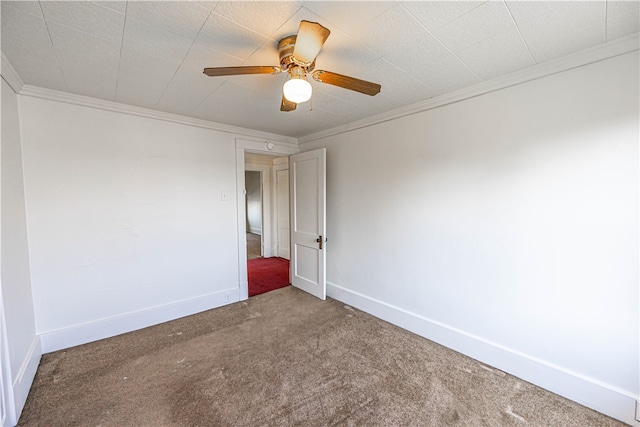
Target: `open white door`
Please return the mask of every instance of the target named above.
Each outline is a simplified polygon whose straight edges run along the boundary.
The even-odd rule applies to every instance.
[[[326,299],[325,261],[326,225],[325,217],[326,209],[326,149],[323,148],[290,156],[289,172],[290,178],[290,193],[291,215],[290,219],[291,237],[291,255],[290,266],[291,284],[323,300]]]

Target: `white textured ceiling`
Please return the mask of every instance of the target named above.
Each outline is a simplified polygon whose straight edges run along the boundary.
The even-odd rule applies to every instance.
[[[415,103],[638,32],[640,22],[638,1],[588,1],[584,2],[510,1],[280,1],[274,2],[216,1],[1,1],[2,51],[26,84],[264,131],[298,137]],[[278,65],[277,40],[296,33],[300,20],[316,21],[332,31],[318,58],[316,67],[382,84],[381,94],[371,97],[313,81],[312,112],[308,104],[300,104],[296,111],[286,113],[279,111],[284,74],[209,78],[201,73],[204,67],[248,65]]]

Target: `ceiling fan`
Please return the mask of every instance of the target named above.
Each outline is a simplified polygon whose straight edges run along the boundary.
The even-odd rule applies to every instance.
[[[315,60],[330,33],[328,29],[318,23],[302,20],[297,35],[292,35],[285,37],[278,42],[278,49],[280,61],[280,66],[246,66],[205,68],[203,73],[210,77],[252,74],[278,74],[284,72],[289,73],[289,78],[284,84],[280,111],[292,111],[296,109],[297,104],[308,101],[311,97],[312,89],[306,77],[309,75],[316,81],[359,92],[368,95],[373,96],[380,92],[381,85],[351,77],[323,70],[315,70]]]

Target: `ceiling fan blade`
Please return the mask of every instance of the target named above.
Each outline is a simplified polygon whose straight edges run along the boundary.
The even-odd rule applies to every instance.
[[[294,50],[292,55],[301,65],[306,67],[311,65],[314,61],[320,50],[327,39],[330,33],[328,29],[318,23],[302,20],[300,24],[296,39]]]
[[[280,110],[285,112],[292,111],[296,109],[297,105],[296,103],[288,100],[283,96],[282,98]]]
[[[203,72],[205,74],[212,77],[223,76],[239,75],[256,74],[276,74],[281,72],[283,70],[279,67],[275,66],[240,66],[236,67],[221,67],[205,68]]]
[[[313,80],[355,91],[368,95],[373,96],[379,93],[381,89],[381,85],[351,77],[331,72],[320,70],[318,70],[312,73]]]

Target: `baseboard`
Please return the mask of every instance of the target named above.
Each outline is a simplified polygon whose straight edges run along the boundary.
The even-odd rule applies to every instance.
[[[262,230],[261,228],[253,227],[249,227],[249,233],[259,235],[261,236],[262,234]]]
[[[40,337],[35,336],[15,379],[12,383],[14,412],[16,419],[14,420],[9,420],[11,424],[13,421],[17,422],[24,407],[32,384],[36,374],[37,369],[39,365],[42,354]]]
[[[328,282],[327,287],[328,296],[373,315],[381,319],[433,341],[536,385],[583,405],[633,426],[640,427],[640,423],[635,418],[635,405],[638,397],[629,392],[520,352],[408,311]]]
[[[119,315],[61,329],[39,333],[43,353],[48,353],[129,332],[222,306],[239,301],[239,288],[230,289],[201,296]]]

